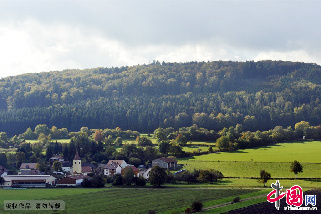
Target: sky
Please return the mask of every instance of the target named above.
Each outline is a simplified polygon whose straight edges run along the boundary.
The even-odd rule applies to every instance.
[[[321,0],[111,0],[0,0],[0,78],[25,73],[44,72],[68,69],[80,69],[102,67],[112,67],[142,64],[149,64],[154,60],[169,62],[209,61],[224,60],[240,61],[253,60],[277,60],[296,61],[321,64],[321,30],[320,26],[321,14]]]

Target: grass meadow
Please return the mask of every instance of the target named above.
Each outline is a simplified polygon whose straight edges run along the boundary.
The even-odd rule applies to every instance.
[[[321,142],[317,141],[308,141],[302,142],[281,143],[269,146],[258,148],[240,150],[232,152],[213,153],[205,155],[188,158],[180,159],[178,164],[184,164],[183,167],[189,170],[198,169],[216,169],[222,172],[224,176],[231,177],[258,177],[261,169],[264,169],[271,173],[272,177],[283,178],[295,178],[294,174],[290,170],[290,164],[295,160],[299,161],[303,166],[303,172],[298,174],[298,178],[321,178],[321,157],[320,153],[321,149]]]

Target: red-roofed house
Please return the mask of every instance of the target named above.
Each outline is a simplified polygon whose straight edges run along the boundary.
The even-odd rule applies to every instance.
[[[87,174],[92,172],[92,168],[89,166],[82,166],[82,174],[85,175],[89,175]]]

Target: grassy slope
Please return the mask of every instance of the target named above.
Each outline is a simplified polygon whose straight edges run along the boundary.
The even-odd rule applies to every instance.
[[[260,148],[239,150],[235,152],[231,152],[213,153],[211,154],[182,159],[178,162],[181,164],[187,164],[183,167],[190,170],[197,169],[216,169],[222,171],[224,176],[247,177],[258,177],[260,169],[265,169],[271,173],[272,177],[284,177],[293,178],[294,174],[290,170],[290,162],[296,160],[303,164],[303,173],[298,174],[298,177],[312,177],[321,178],[320,170],[321,168],[321,157],[318,152],[321,151],[321,142],[317,141],[313,141],[311,142],[302,142],[282,143],[271,146]]]

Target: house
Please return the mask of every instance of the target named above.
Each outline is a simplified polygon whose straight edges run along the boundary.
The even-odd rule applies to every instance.
[[[58,155],[51,157],[49,160],[51,164],[56,161],[63,162],[64,162],[64,158]]]
[[[149,174],[152,168],[150,168],[146,170],[141,170],[140,172],[140,176],[144,177],[147,181],[149,178]]]
[[[85,178],[90,179],[90,177],[85,175],[79,174],[77,175],[72,175],[67,177],[70,178],[77,180],[76,181],[76,186],[80,186],[83,181]]]
[[[116,164],[120,165],[120,166],[123,170],[128,164],[123,160],[109,160],[107,164],[107,165],[110,164]]]
[[[56,178],[50,175],[5,175],[7,176],[3,176],[5,182],[4,182],[3,186],[6,187],[45,187],[49,185],[55,185],[56,181]]]
[[[112,163],[110,164],[106,164],[104,168],[104,175],[108,176],[112,176],[116,174],[121,174],[122,169],[121,166],[116,163]]]
[[[82,166],[82,174],[85,175],[89,175],[87,174],[92,172],[92,167],[88,166]]]
[[[38,175],[40,170],[36,169],[37,163],[22,163],[20,167],[20,172],[18,172],[18,175]]]
[[[152,166],[155,166],[156,165],[166,169],[175,168],[177,167],[177,161],[171,158],[167,158],[164,157],[160,158],[159,158],[152,161]]]
[[[7,175],[8,170],[4,167],[1,165],[0,166],[0,177],[2,177],[6,175]]]
[[[127,166],[129,165],[123,160],[109,160],[109,162],[105,165],[104,170],[104,175],[109,176],[111,176],[117,174],[121,174],[122,169],[123,169]]]
[[[63,162],[62,163],[62,171],[67,173],[70,172],[71,172],[72,164],[71,162],[67,161]]]
[[[136,167],[132,165],[130,165],[126,166],[123,170],[122,168],[121,173],[123,176],[125,171],[127,168],[132,168],[134,173],[134,177],[139,177],[139,171]]]

